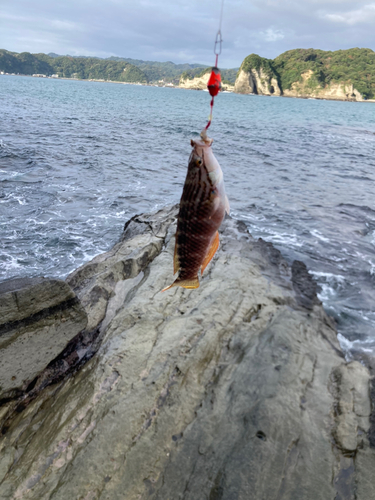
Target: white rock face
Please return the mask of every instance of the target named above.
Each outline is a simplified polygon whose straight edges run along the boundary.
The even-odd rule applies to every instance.
[[[259,71],[254,69],[249,72],[245,72],[245,71],[241,69],[235,83],[235,87],[234,89],[236,93],[248,94],[253,93],[264,95],[281,95],[281,91],[278,84],[277,80],[274,78],[272,78],[269,83],[269,78],[263,70],[261,67]]]
[[[261,67],[259,71],[254,69],[249,72],[241,70],[235,82],[234,90],[236,93],[247,94],[272,95],[282,95],[288,97],[296,97],[338,100],[359,101],[364,100],[358,89],[357,91],[352,84],[331,83],[325,87],[319,86],[312,88],[309,85],[309,81],[313,74],[312,69],[302,74],[302,82],[297,82],[293,83],[292,88],[281,90],[275,77],[268,83],[269,79]],[[270,89],[274,90],[271,93]]]
[[[363,101],[362,95],[356,90],[352,84],[336,83],[331,83],[323,87],[319,86],[312,89],[308,86],[308,82],[313,75],[313,71],[309,70],[301,75],[302,77],[302,82],[295,82],[292,86],[292,90],[284,89],[283,95],[290,97],[308,97],[324,99],[337,100]]]
[[[196,77],[192,79],[187,79],[185,80],[181,79],[179,83],[179,87],[182,88],[196,90],[207,90],[207,84],[210,76],[210,72],[200,77]],[[222,84],[222,90],[233,91],[234,91],[234,85]]]

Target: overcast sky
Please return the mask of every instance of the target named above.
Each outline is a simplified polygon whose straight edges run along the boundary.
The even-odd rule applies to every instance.
[[[213,45],[219,22],[221,1],[194,0],[77,0],[0,0],[0,48],[18,52],[24,51],[105,57],[112,55],[147,60],[214,64]],[[329,50],[363,47],[375,49],[375,1],[365,0],[224,0],[222,31],[224,41],[222,54],[219,60],[219,66],[226,68],[238,67],[246,56],[253,52],[265,57],[272,58],[289,49],[310,47]]]

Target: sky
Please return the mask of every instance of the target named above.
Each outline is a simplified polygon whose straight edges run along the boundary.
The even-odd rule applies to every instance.
[[[214,63],[213,47],[220,20],[221,0],[62,0],[0,0],[0,48],[16,52],[50,53],[104,57],[116,56],[153,61],[171,61],[175,63],[199,63],[209,65]],[[375,1],[363,0],[224,0],[222,25],[223,49],[219,59],[219,66],[223,68],[238,68],[243,59],[252,52],[272,59],[287,50],[298,48],[316,48],[326,50],[348,49],[354,47],[375,48]]]

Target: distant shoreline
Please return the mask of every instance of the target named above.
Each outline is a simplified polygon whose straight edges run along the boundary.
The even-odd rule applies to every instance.
[[[1,73],[0,76],[10,76],[25,77],[39,79],[59,80],[76,81],[84,82],[105,83],[109,83],[125,85],[129,85],[151,87],[165,88],[198,91],[203,92],[206,90],[200,89],[189,89],[171,84],[161,85],[137,82],[125,82],[109,80],[85,79],[63,77],[41,76],[26,75],[22,74]],[[375,103],[375,99],[369,99],[360,101],[340,99],[330,99],[317,97],[291,96],[280,95],[282,96],[272,95],[256,94],[252,93],[248,94],[229,91],[224,92],[229,93],[246,96],[267,97],[278,97],[290,99],[316,100],[323,101],[332,101],[354,103],[362,104],[363,103]]]

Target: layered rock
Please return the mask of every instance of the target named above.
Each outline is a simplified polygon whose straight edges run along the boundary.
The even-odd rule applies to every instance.
[[[301,81],[293,83],[290,90],[286,89],[283,91],[283,95],[290,97],[305,97],[325,99],[336,100],[363,101],[362,95],[355,89],[353,84],[341,83],[334,83],[332,82],[325,86],[319,85],[312,88],[309,85],[309,81],[313,76],[313,71],[309,70],[301,75]]]
[[[316,287],[302,262],[296,262],[290,267],[275,248],[262,240],[254,241],[243,224],[228,218],[222,225],[221,247],[202,279],[199,290],[172,289],[163,293],[159,291],[171,281],[177,207],[152,214],[134,217],[126,226],[122,240],[109,252],[98,257],[71,275],[68,281],[84,304],[90,326],[101,331],[102,343],[96,355],[75,375],[46,388],[22,410],[9,419],[0,442],[0,497],[8,499],[63,500],[68,499],[174,499],[196,500],[267,499],[327,499],[374,499],[374,481],[375,454],[369,443],[372,421],[368,371],[358,362],[346,363],[337,341],[335,329],[316,296]]]
[[[24,391],[37,375],[55,358],[59,355],[69,342],[73,338],[86,327],[87,321],[86,313],[69,285],[63,281],[54,279],[34,278],[30,279],[19,279],[9,280],[0,284],[0,400],[12,397]]]
[[[268,76],[262,68],[256,69],[254,68],[249,71],[240,70],[235,83],[234,89],[235,93],[246,94],[275,95],[280,96],[282,93],[276,78]]]
[[[314,72],[309,71],[301,75],[301,81],[293,83],[291,89],[281,90],[276,78],[269,78],[262,68],[258,70],[254,69],[250,71],[239,70],[240,71],[235,83],[234,92],[242,94],[277,95],[278,96],[310,98],[337,100],[359,101],[363,101],[363,98],[359,91],[354,88],[353,84],[337,83],[333,83],[323,86],[318,85],[312,89],[309,85],[309,81]]]

